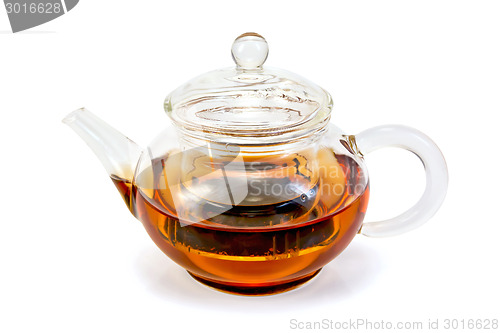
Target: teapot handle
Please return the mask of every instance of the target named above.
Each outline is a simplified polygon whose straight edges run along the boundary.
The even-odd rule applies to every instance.
[[[355,136],[355,141],[359,153],[363,155],[383,147],[397,147],[405,149],[415,154],[422,161],[426,175],[426,187],[422,196],[416,204],[408,210],[400,215],[390,219],[381,221],[364,223],[360,231],[363,235],[374,237],[381,237],[398,235],[416,228],[428,221],[437,211],[441,205],[445,197],[448,183],[448,175],[446,162],[441,152],[437,146],[428,136],[417,130],[406,126],[396,125],[383,125],[366,130]]]

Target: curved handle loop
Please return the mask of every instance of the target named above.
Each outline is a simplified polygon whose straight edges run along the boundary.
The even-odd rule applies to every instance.
[[[406,126],[396,125],[383,125],[366,130],[355,136],[355,140],[357,147],[362,155],[384,147],[397,147],[402,148],[414,153],[422,161],[426,174],[426,187],[422,196],[416,204],[408,210],[400,215],[390,219],[382,221],[364,223],[360,232],[366,236],[377,237],[381,237],[397,235],[411,230],[416,228],[428,221],[437,211],[441,205],[445,197],[448,183],[448,174],[445,160],[441,152],[437,146],[428,136],[417,130]]]

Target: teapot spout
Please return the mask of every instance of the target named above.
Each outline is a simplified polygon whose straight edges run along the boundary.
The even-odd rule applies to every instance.
[[[108,174],[116,185],[127,205],[131,210],[130,194],[123,190],[124,183],[129,185],[132,183],[135,169],[142,151],[138,145],[89,111],[84,108],[81,108],[70,113],[63,119],[63,123],[69,125],[87,144],[99,159],[105,168]]]

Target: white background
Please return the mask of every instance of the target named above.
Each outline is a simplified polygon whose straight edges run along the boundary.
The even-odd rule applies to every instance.
[[[65,16],[23,33],[11,34],[5,9],[0,6],[0,185],[0,332],[289,332],[291,319],[302,321],[366,319],[373,321],[420,321],[454,319],[499,319],[499,189],[500,39],[500,2],[494,1],[181,1],[82,1]],[[285,68],[309,78],[332,93],[335,104],[332,121],[352,135],[375,125],[397,123],[416,127],[434,139],[446,157],[450,175],[449,192],[441,210],[423,227],[398,237],[375,240],[358,235],[349,248],[325,268],[315,280],[299,290],[275,296],[251,298],[222,294],[198,284],[157,249],[140,224],[130,215],[102,167],[84,143],[60,120],[69,112],[84,105],[144,147],[168,122],[161,105],[166,94],[193,76],[215,68],[231,66],[230,47],[235,36],[253,30],[265,36],[271,48],[267,65]],[[411,206],[423,192],[424,172],[416,156],[392,148],[372,153],[366,158],[371,175],[372,196],[366,221],[391,217]]]

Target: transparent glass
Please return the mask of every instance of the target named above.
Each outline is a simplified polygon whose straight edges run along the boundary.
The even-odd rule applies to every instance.
[[[439,207],[444,198],[447,182],[446,164],[438,148],[427,136],[411,128],[393,125],[374,128],[354,136],[345,134],[329,122],[332,105],[330,96],[322,89],[289,72],[263,68],[267,54],[267,42],[257,34],[244,34],[235,41],[232,52],[237,68],[210,72],[187,83],[168,96],[165,107],[174,125],[163,132],[144,150],[85,109],[75,110],[64,119],[87,143],[101,160],[132,214],[142,222],[147,232],[162,251],[200,282],[223,291],[246,295],[262,295],[282,292],[297,287],[315,276],[322,267],[339,255],[359,232],[369,236],[385,236],[398,234],[414,228],[429,219]],[[363,155],[384,146],[398,146],[417,154],[423,162],[427,177],[427,187],[422,199],[406,213],[390,220],[362,224],[369,198],[369,181]]]

